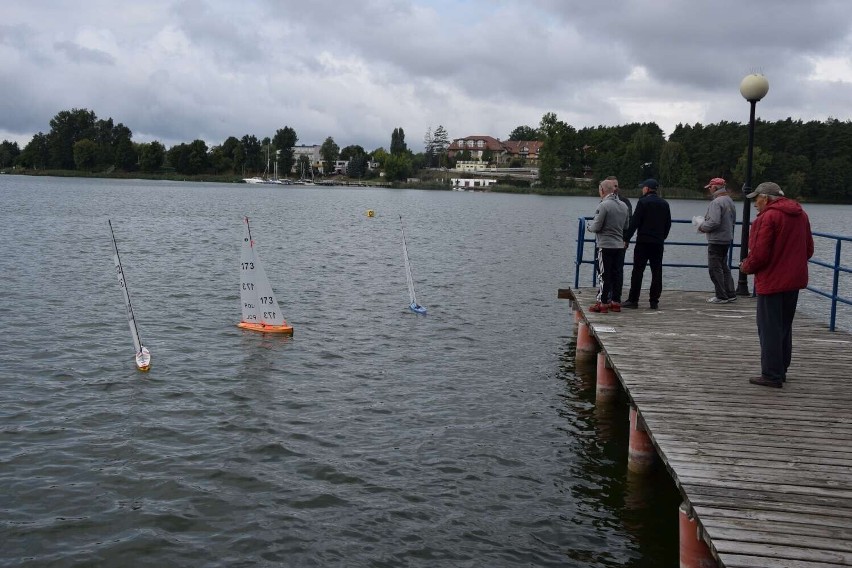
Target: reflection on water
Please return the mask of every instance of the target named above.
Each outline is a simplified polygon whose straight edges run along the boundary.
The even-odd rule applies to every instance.
[[[682,500],[671,478],[659,462],[649,475],[638,475],[627,470],[627,460],[629,433],[629,404],[622,390],[617,399],[607,403],[596,404],[595,394],[597,354],[577,353],[573,341],[566,348],[561,358],[561,375],[570,394],[565,397],[567,415],[573,415],[587,427],[582,429],[592,435],[582,438],[586,442],[580,452],[582,468],[599,473],[601,482],[598,492],[582,493],[578,495],[592,503],[596,501],[613,511],[621,526],[633,537],[641,552],[639,557],[628,560],[624,565],[634,567],[676,566],[678,545],[677,509]]]
[[[570,283],[577,216],[593,212],[597,199],[392,190],[228,185],[0,176],[0,264],[5,286],[0,298],[0,509],[0,565],[125,565],[130,557],[136,566],[565,566],[675,566],[677,497],[664,471],[637,481],[627,475],[627,413],[624,399],[607,408],[595,406],[594,361],[575,363],[570,306],[555,293]],[[241,218],[252,217],[267,274],[295,336],[262,336],[239,329],[238,266]],[[106,218],[114,223],[140,331],[155,360],[148,375],[136,373],[120,294],[115,282]],[[426,319],[410,313],[398,229],[399,214],[403,214],[419,296],[431,311]],[[668,279],[710,289],[705,274]]]

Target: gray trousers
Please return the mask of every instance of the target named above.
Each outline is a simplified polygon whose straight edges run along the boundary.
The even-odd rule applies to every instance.
[[[715,297],[722,299],[728,299],[736,296],[736,291],[730,268],[728,262],[728,252],[730,248],[730,244],[714,244],[712,243],[708,245],[708,269],[710,277],[715,289]]]

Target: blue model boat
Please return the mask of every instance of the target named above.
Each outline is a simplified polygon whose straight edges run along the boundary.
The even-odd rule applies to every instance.
[[[407,281],[410,299],[409,309],[416,314],[426,315],[427,311],[426,307],[422,306],[417,302],[415,289],[407,247],[404,228],[401,215],[399,217],[401,226],[403,250],[406,272]]]

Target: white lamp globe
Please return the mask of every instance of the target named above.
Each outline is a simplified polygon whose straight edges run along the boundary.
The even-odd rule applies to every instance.
[[[769,86],[768,81],[764,75],[755,73],[753,73],[748,75],[741,81],[740,88],[741,95],[748,101],[759,101],[768,94]]]

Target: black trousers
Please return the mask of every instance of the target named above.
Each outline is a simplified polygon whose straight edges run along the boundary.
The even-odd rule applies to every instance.
[[[651,284],[649,294],[649,300],[652,305],[657,304],[662,293],[662,262],[664,250],[664,244],[648,243],[636,243],[634,249],[634,263],[631,276],[631,283],[627,301],[638,302],[646,265],[650,264],[651,270]]]
[[[610,303],[613,299],[613,288],[617,271],[618,249],[610,249],[598,248],[598,274],[599,288],[597,298],[598,302],[606,304]]]
[[[612,301],[614,302],[621,303],[623,286],[624,272],[624,265],[626,249],[622,248],[618,249],[618,253],[614,268],[615,272],[612,293]]]
[[[765,377],[777,381],[784,380],[792,357],[792,325],[796,310],[799,291],[796,290],[765,295],[757,294],[757,306],[756,319],[761,350],[761,374]]]

